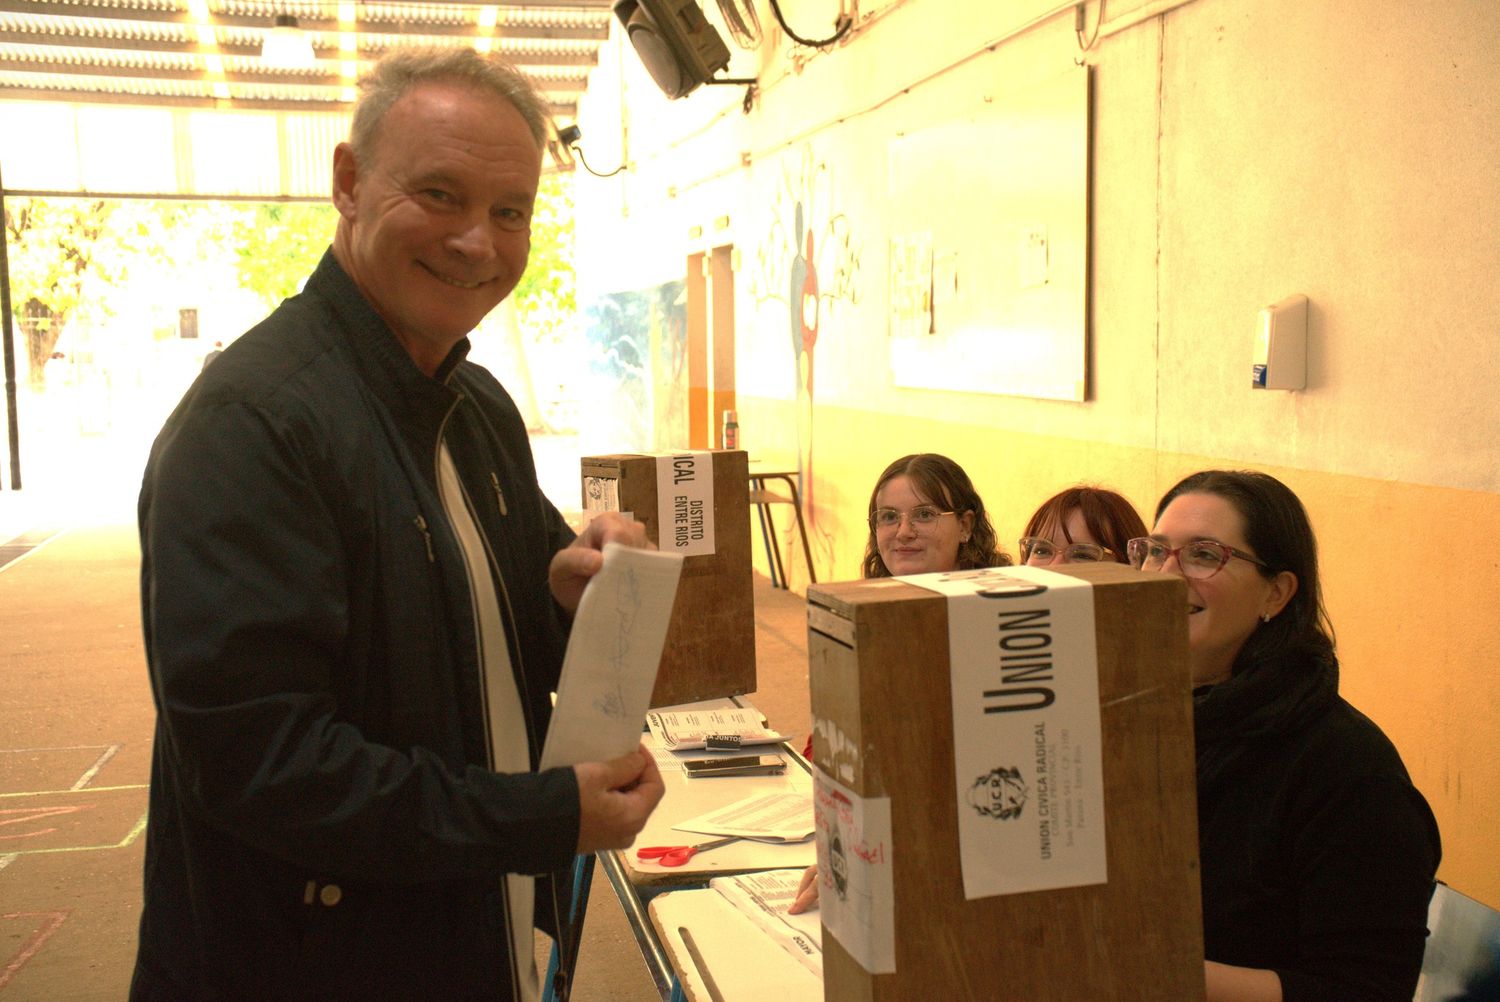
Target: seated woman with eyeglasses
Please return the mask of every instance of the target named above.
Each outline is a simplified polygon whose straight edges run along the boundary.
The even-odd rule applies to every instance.
[[[1019,543],[1020,562],[1032,566],[1048,566],[1059,563],[1113,561],[1127,564],[1126,545],[1130,539],[1147,535],[1144,522],[1129,501],[1114,491],[1088,486],[1074,486],[1061,491],[1042,504],[1032,516]]]
[[[1011,565],[1011,558],[1000,548],[983,501],[961,465],[941,454],[911,454],[892,462],[877,480],[869,502],[869,535],[862,567],[862,577],[874,578]],[[794,914],[808,910],[818,902],[817,864],[805,871],[797,897],[789,911]],[[803,758],[812,759],[812,740],[809,736]]]
[[[1010,565],[1010,557],[1001,550],[984,504],[966,472],[953,460],[938,454],[912,454],[896,460],[878,478],[870,499],[868,521],[870,532],[862,567],[863,577],[870,578]]]
[[[1140,569],[1178,574],[1186,580],[1197,759],[1199,831],[1207,989],[1210,1002],[1245,1000],[1411,1000],[1423,959],[1427,906],[1441,849],[1435,820],[1385,734],[1338,695],[1339,664],[1320,591],[1315,536],[1301,502],[1285,485],[1265,473],[1210,471],[1189,476],[1166,493],[1157,508],[1154,532],[1128,542],[1129,561]]]

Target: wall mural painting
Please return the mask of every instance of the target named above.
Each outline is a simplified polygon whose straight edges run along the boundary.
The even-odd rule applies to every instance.
[[[586,424],[601,433],[603,447],[615,451],[656,451],[676,448],[687,440],[686,387],[686,286],[678,280],[647,289],[605,294],[591,301],[584,310],[589,373],[594,392],[588,393]]]
[[[790,379],[794,390],[798,473],[802,488],[807,526],[816,558],[825,565],[832,560],[832,535],[818,529],[816,500],[815,445],[816,348],[819,338],[837,337],[839,325],[846,322],[847,307],[859,303],[861,246],[849,217],[835,210],[841,193],[830,165],[817,161],[807,147],[784,160],[770,207],[771,226],[756,252],[750,287],[758,309],[781,302],[792,347]]]

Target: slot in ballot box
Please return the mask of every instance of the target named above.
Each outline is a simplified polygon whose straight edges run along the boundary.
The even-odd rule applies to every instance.
[[[1076,1002],[1080,1000],[1202,1000],[1204,987],[1190,683],[1184,582],[1111,563],[1019,568],[809,586],[809,652],[826,1000],[880,1002],[924,998]]]
[[[651,455],[620,454],[585,457],[581,462],[584,513],[612,510],[627,513],[644,525],[647,538],[662,550],[682,553],[685,558],[650,706],[661,707],[747,693],[756,690],[755,634],[750,545],[748,454],[738,449]]]

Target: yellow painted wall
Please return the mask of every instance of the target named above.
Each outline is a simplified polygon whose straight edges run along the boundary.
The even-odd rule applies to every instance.
[[[1087,471],[1085,479],[1112,486],[1131,500],[1150,525],[1156,500],[1182,476],[1208,467],[1257,468],[1284,480],[1304,501],[1319,535],[1325,594],[1342,664],[1341,693],[1387,731],[1436,814],[1445,840],[1441,878],[1493,905],[1500,902],[1495,818],[1500,817],[1500,751],[1495,720],[1500,719],[1499,636],[1500,561],[1488,546],[1465,546],[1464,540],[1500,538],[1500,499],[1489,493],[1401,483],[1263,464],[1222,456],[1199,456],[1094,444],[1073,439],[1013,433],[1000,437],[965,424],[941,420],[883,420],[861,410],[824,413],[830,435],[876,447],[841,450],[823,472],[849,489],[838,494],[838,503],[861,514],[872,483],[889,458],[939,444],[971,473],[1010,554],[1035,504]],[[1440,574],[1393,555],[1415,551],[1389,537],[1388,526],[1444,526]],[[866,535],[856,519],[841,520],[834,534],[837,556],[829,578],[856,578]]]
[[[606,47],[581,112],[590,162],[631,161],[630,173],[579,187],[583,283],[606,290],[681,278],[687,254],[731,241],[737,247],[737,397],[743,445],[772,464],[796,463],[798,435],[812,427],[812,536],[819,579],[855,577],[864,542],[864,507],[874,477],[890,459],[911,451],[945,451],[972,472],[1004,539],[1013,541],[1036,503],[1064,485],[1084,480],[1119,488],[1148,518],[1158,496],[1183,474],[1210,466],[1261,468],[1285,480],[1306,502],[1322,542],[1325,591],[1343,662],[1343,693],[1390,734],[1436,813],[1444,835],[1443,880],[1500,908],[1500,600],[1500,394],[1500,128],[1500,5],[1484,0],[1369,5],[1348,0],[1197,0],[1179,5],[1110,0],[1098,42],[1080,55],[1070,7],[1037,1],[911,0],[860,6],[866,20],[847,43],[814,55],[773,36],[758,52],[737,53],[729,73],[761,78],[758,103],[745,115],[739,88],[713,88],[667,103],[618,40]],[[965,115],[990,95],[1068,69],[1080,57],[1094,68],[1088,400],[1074,403],[896,387],[887,348],[887,154],[893,137]],[[1309,388],[1294,394],[1250,390],[1249,357],[1256,308],[1295,292],[1311,298]],[[821,300],[814,406],[797,406],[785,270],[798,201],[818,229]],[[816,33],[832,4],[792,0],[781,5],[800,34]]]

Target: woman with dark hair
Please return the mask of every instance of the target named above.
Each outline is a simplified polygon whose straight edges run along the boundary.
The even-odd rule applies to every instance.
[[[985,507],[966,472],[953,460],[938,454],[912,454],[896,460],[879,476],[870,498],[868,512],[869,535],[862,567],[863,577],[869,578],[1010,565],[1010,558],[1000,548]]]
[[[1403,1000],[1411,1000],[1424,952],[1426,910],[1441,849],[1434,817],[1384,733],[1338,695],[1338,661],[1320,590],[1315,537],[1299,498],[1274,477],[1254,472],[1210,471],[1191,475],[1169,490],[1158,506],[1153,534],[1128,542],[1130,561],[1136,568],[1179,574],[1187,584],[1189,644],[1193,677],[1206,978],[1210,1002],[1242,1000]]]
[[[1130,539],[1147,535],[1144,522],[1128,500],[1112,490],[1081,485],[1065,489],[1045,501],[1032,516],[1019,543],[1020,562],[1033,566],[1049,566],[1057,563],[1113,561],[1128,564],[1127,544]]]

